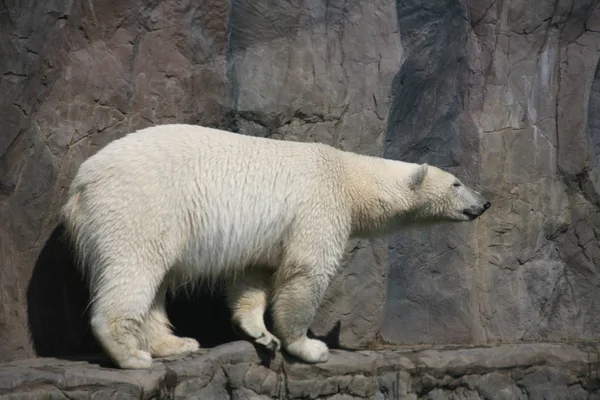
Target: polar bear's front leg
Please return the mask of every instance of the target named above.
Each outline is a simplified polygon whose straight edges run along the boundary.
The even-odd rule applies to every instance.
[[[308,271],[300,271],[291,275],[284,273],[279,277],[280,281],[274,285],[276,289],[273,300],[273,315],[276,334],[281,338],[285,350],[290,354],[308,363],[315,363],[326,362],[329,358],[329,351],[327,345],[321,341],[308,338],[307,332],[313,320],[321,300],[330,281],[330,275],[324,273],[312,274]]]
[[[276,351],[280,349],[280,340],[268,331],[264,322],[264,315],[267,308],[270,294],[270,280],[272,276],[271,272],[263,269],[253,268],[247,270],[241,275],[237,277],[228,284],[227,291],[227,299],[228,305],[232,313],[232,322],[257,343],[271,351]]]

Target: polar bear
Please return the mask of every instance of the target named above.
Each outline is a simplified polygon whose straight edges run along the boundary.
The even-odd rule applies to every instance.
[[[178,337],[173,334],[165,310],[165,294],[187,283],[225,278],[234,323],[257,343],[272,349],[282,348],[289,354],[309,363],[325,362],[330,354],[324,342],[307,337],[307,331],[330,281],[337,271],[349,238],[387,233],[410,225],[448,221],[472,221],[491,206],[480,194],[464,185],[454,176],[435,167],[355,154],[318,143],[305,143],[254,137],[199,126],[172,124],[141,129],[111,143],[81,164],[71,185],[61,215],[90,286],[91,327],[99,342],[118,367],[125,369],[150,368],[153,357],[171,356],[197,350],[200,344],[195,339]],[[268,304],[273,308],[274,335],[264,326],[263,315]]]

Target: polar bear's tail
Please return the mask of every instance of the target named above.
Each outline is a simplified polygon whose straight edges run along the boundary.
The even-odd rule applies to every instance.
[[[67,201],[61,211],[61,219],[66,229],[66,237],[70,244],[74,254],[76,263],[81,271],[86,275],[85,266],[90,255],[89,248],[91,245],[85,235],[81,205],[82,197],[82,189],[77,187],[70,193]]]

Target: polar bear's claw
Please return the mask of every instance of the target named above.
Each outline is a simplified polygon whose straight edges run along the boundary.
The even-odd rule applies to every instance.
[[[281,349],[281,341],[271,334],[267,332],[262,334],[259,338],[255,339],[255,343],[259,344],[267,349],[272,352],[275,352]]]

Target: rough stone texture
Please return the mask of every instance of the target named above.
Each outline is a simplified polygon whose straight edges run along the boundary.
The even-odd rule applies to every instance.
[[[248,342],[236,342],[180,359],[166,359],[156,363],[151,370],[126,371],[115,369],[100,359],[92,361],[67,361],[48,358],[0,364],[0,399],[81,399],[85,398],[104,399],[270,399],[417,399],[494,400],[511,399],[594,399],[600,396],[600,362],[598,345],[526,344],[476,348],[434,348],[418,350],[336,351],[327,363],[315,365],[294,362],[278,354],[274,359],[264,358]]]
[[[166,122],[195,123],[273,138],[326,142],[343,149],[438,165],[458,174],[466,183],[481,188],[494,207],[475,223],[409,231],[391,238],[355,241],[350,245],[346,267],[331,287],[311,331],[336,346],[359,347],[379,339],[398,344],[435,343],[485,343],[526,340],[598,340],[600,329],[600,241],[600,117],[600,8],[598,0],[495,1],[449,0],[301,0],[278,1],[270,0],[58,1],[8,0],[0,3],[0,121],[0,222],[0,275],[0,362],[37,355],[56,357],[97,350],[85,318],[87,291],[80,282],[56,221],[66,190],[80,163],[107,143],[135,129]],[[193,301],[174,300],[169,311],[179,333],[199,337],[205,347],[233,340],[222,298],[200,293]],[[477,396],[471,386],[462,386],[461,397]],[[433,399],[451,389],[443,387],[428,392]]]
[[[478,343],[527,340],[598,339],[600,302],[599,244],[598,116],[600,112],[597,65],[600,54],[600,8],[597,1],[517,1],[406,0],[398,2],[398,24],[407,58],[394,82],[394,99],[390,115],[386,153],[388,157],[435,164],[449,169],[480,189],[494,203],[490,213],[474,224],[423,229],[390,239],[390,268],[382,336],[386,341],[400,343]]]
[[[600,17],[598,2],[558,2],[541,8],[530,3],[512,4],[505,9],[496,7],[478,20],[470,40],[479,43],[481,50],[491,45],[487,33],[492,28],[506,34],[497,44],[490,60],[480,57],[479,70],[493,72],[480,77],[487,90],[482,98],[483,106],[476,114],[481,135],[480,149],[484,174],[480,178],[481,187],[497,199],[498,213],[489,219],[488,225],[477,227],[478,247],[487,249],[480,254],[473,293],[480,305],[472,312],[478,329],[474,330],[477,340],[559,340],[564,338],[597,339],[599,334],[598,312],[600,244],[596,236],[599,232],[598,193],[591,185],[590,172],[597,169],[598,163],[590,159],[587,148],[592,148],[585,137],[587,116],[600,113],[600,109],[589,109],[589,95],[600,55],[600,32],[595,25]]]

